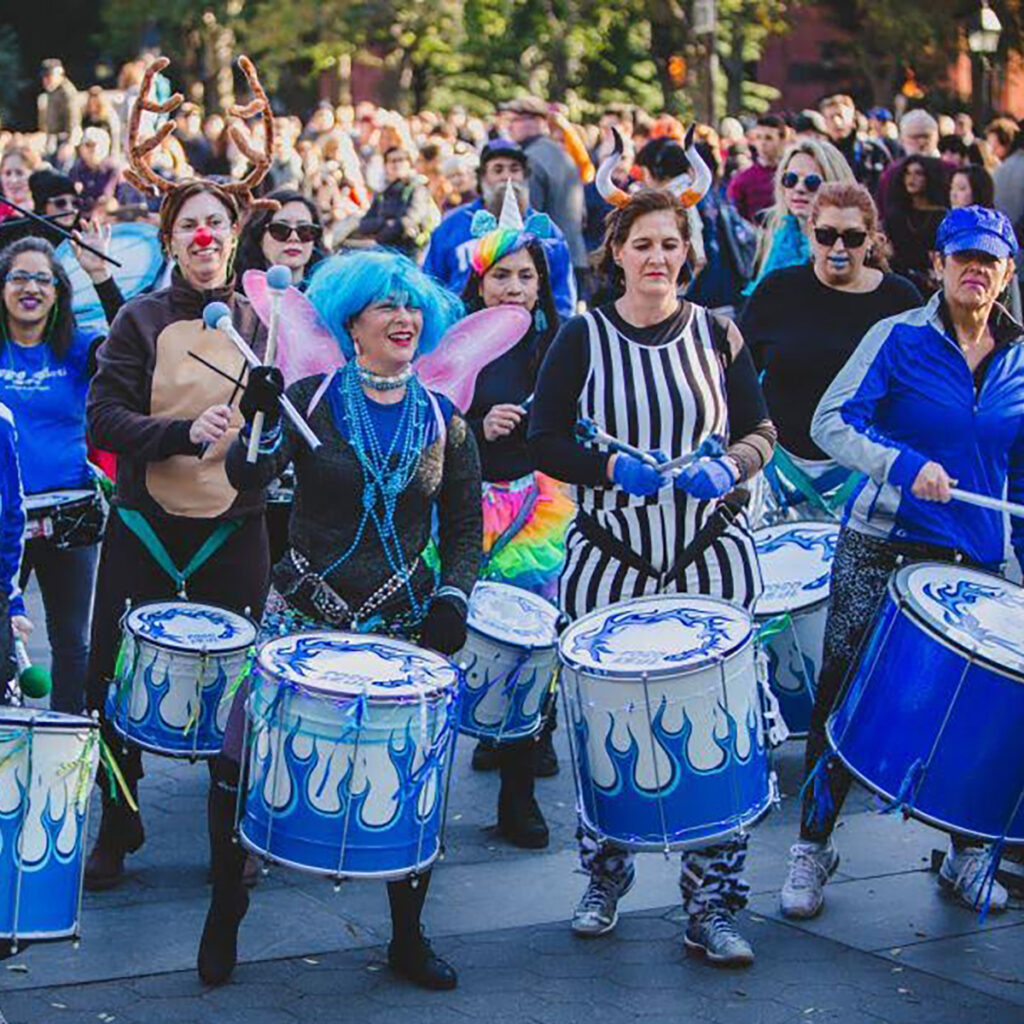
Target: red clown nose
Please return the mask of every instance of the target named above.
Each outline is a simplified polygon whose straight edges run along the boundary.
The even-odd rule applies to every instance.
[[[199,226],[193,235],[192,244],[201,248],[211,245],[214,241],[214,236],[210,230],[204,226]]]

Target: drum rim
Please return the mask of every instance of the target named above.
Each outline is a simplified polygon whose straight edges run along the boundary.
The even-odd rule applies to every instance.
[[[198,657],[205,651],[208,655],[227,655],[243,651],[255,644],[259,633],[259,626],[251,617],[228,608],[207,602],[195,601],[186,601],[179,599],[158,599],[138,603],[127,609],[121,617],[120,624],[122,635],[126,632],[130,633],[133,642],[142,643],[165,650]],[[238,617],[252,628],[254,634],[250,640],[227,647],[219,647],[214,649],[180,646],[158,639],[137,634],[128,627],[128,620],[133,614],[151,606],[178,604],[210,608]]]
[[[514,649],[537,651],[557,648],[559,638],[556,625],[560,614],[559,610],[553,603],[542,596],[499,580],[478,580],[473,586],[473,594],[479,588],[509,590],[523,594],[548,606],[554,611],[552,630],[553,637],[550,643],[535,644],[515,641],[505,636],[497,636],[472,621],[473,614],[472,597],[471,593],[467,611],[467,628],[477,634],[495,642]]]
[[[0,731],[8,728],[15,729],[28,729],[34,724],[36,730],[65,731],[80,731],[84,729],[99,729],[100,725],[99,720],[85,715],[77,715],[41,708],[0,706]],[[5,716],[12,711],[22,711],[34,714],[44,714],[50,716],[59,716],[57,720],[38,720],[32,717],[15,722],[5,721]]]
[[[418,691],[408,694],[365,693],[366,698],[376,703],[406,704],[413,700],[444,700],[454,693],[461,693],[463,672],[461,668],[449,659],[438,653],[405,640],[375,634],[333,630],[313,630],[306,632],[271,637],[259,644],[254,663],[254,670],[263,673],[266,680],[278,686],[287,686],[302,695],[315,699],[331,701],[354,700],[364,696],[364,692],[341,692],[313,686],[293,680],[280,678],[262,661],[264,650],[272,644],[300,637],[347,637],[363,641],[372,638],[378,641],[402,645],[422,655],[435,657],[440,661],[436,668],[449,670],[452,674],[451,680],[428,691]]]
[[[559,637],[557,647],[559,660],[566,668],[583,674],[625,682],[646,679],[650,680],[691,674],[728,661],[743,653],[756,639],[754,618],[748,610],[724,599],[702,594],[684,595],[654,594],[646,597],[634,598],[595,609],[572,622]],[[706,657],[690,663],[645,671],[640,671],[632,667],[627,671],[608,667],[587,665],[570,658],[565,649],[565,645],[574,630],[592,617],[608,613],[611,609],[637,603],[654,601],[661,603],[678,600],[685,597],[694,598],[724,605],[745,618],[748,630],[746,636],[731,649],[723,654]]]
[[[58,509],[81,502],[90,502],[95,500],[97,492],[95,488],[62,488],[25,494],[23,499],[26,513],[33,512],[39,512],[49,508]],[[41,505],[31,506],[27,503],[32,499],[41,499],[50,495],[67,494],[78,496],[50,505]]]
[[[899,611],[903,612],[929,636],[969,661],[982,665],[1000,675],[1024,684],[1024,668],[1018,670],[1002,664],[981,650],[965,646],[949,635],[941,632],[939,626],[920,610],[909,589],[901,586],[903,575],[911,570],[927,566],[950,568],[950,564],[941,562],[917,562],[900,568],[891,575],[888,584],[888,593]],[[996,574],[970,567],[964,567],[977,574],[989,577],[1003,584],[1010,582]]]
[[[831,590],[831,579],[824,595],[805,605],[781,609],[775,612],[763,612],[758,610],[758,606],[764,595],[764,591],[757,599],[752,606],[755,621],[763,622],[787,613],[791,614],[812,611],[828,603]],[[790,529],[810,526],[832,530],[838,538],[841,531],[840,525],[818,520],[798,520],[790,522],[785,522],[763,526],[750,532],[756,552],[758,535],[785,528]],[[757,553],[759,561],[761,556]]]

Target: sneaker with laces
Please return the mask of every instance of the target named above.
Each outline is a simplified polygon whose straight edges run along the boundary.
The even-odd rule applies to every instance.
[[[824,886],[837,868],[840,860],[838,852],[830,838],[825,844],[801,841],[791,845],[788,873],[780,894],[780,907],[783,915],[790,918],[807,919],[815,917],[821,910],[824,904]]]
[[[989,861],[988,851],[981,847],[971,847],[957,851],[951,844],[939,872],[938,879],[939,886],[949,892],[962,904],[974,910],[980,910],[984,905],[987,895],[986,873]],[[997,881],[993,881],[989,903],[989,912],[996,913],[1005,911],[1008,900],[1008,891]]]
[[[741,967],[753,964],[755,957],[752,947],[739,933],[733,915],[726,911],[715,910],[690,918],[684,937],[684,944],[687,952],[703,956],[708,962],[717,966]]]
[[[591,876],[587,887],[574,913],[571,925],[573,933],[580,937],[591,938],[603,935],[614,929],[618,919],[618,900],[631,889],[635,880],[635,870],[632,870],[625,882],[619,883],[605,876]]]

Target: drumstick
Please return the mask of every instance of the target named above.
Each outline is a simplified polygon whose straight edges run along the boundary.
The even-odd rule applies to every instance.
[[[600,429],[594,421],[582,417],[576,422],[575,432],[577,439],[583,442],[590,441],[606,445],[612,450],[634,457],[655,468],[661,469],[660,464],[651,454],[617,439]]]
[[[70,232],[48,218],[21,207],[5,196],[2,202],[22,215],[22,217],[40,223],[44,226],[58,233],[68,240],[75,242],[82,248],[101,258],[115,267],[122,268],[123,264],[99,250],[78,239]]]
[[[991,509],[997,511],[1006,512],[1013,516],[1024,518],[1024,505],[955,488],[949,488],[952,498],[970,504]]]
[[[265,361],[266,366],[275,366],[281,301],[291,282],[291,274],[287,267],[275,265],[270,267],[266,273],[266,281],[269,292],[270,304],[270,322]],[[247,454],[247,462],[253,465],[257,460],[259,446],[264,424],[265,414],[261,411],[257,411],[254,416]]]
[[[213,302],[205,307],[203,317],[207,328],[222,330],[246,359],[251,368],[262,365],[259,359],[248,344],[235,329],[231,320],[230,311],[225,303]],[[279,400],[283,411],[312,450],[318,449],[321,443],[290,400],[283,394]]]

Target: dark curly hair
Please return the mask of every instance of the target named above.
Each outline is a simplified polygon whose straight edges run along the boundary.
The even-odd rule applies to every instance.
[[[249,216],[243,225],[240,237],[234,272],[240,288],[244,272],[251,269],[266,270],[269,266],[262,248],[263,238],[267,228],[277,211],[269,210],[259,210]],[[322,228],[322,221],[315,203],[300,192],[292,189],[282,188],[269,193],[265,198],[272,199],[279,203],[281,208],[291,203],[300,202],[308,209],[312,221],[318,228]],[[324,251],[314,244],[313,252],[304,272],[304,276],[308,276],[313,267],[324,258]]]
[[[29,252],[36,252],[46,256],[50,271],[56,279],[56,297],[52,324],[48,328],[44,340],[61,361],[67,356],[76,327],[76,322],[72,307],[72,286],[67,273],[57,257],[53,246],[42,238],[31,236],[20,239],[0,250],[0,282],[5,282],[17,256]],[[0,349],[5,344],[9,335],[8,311],[5,302],[0,309],[0,315],[3,319],[3,330],[0,339]]]

